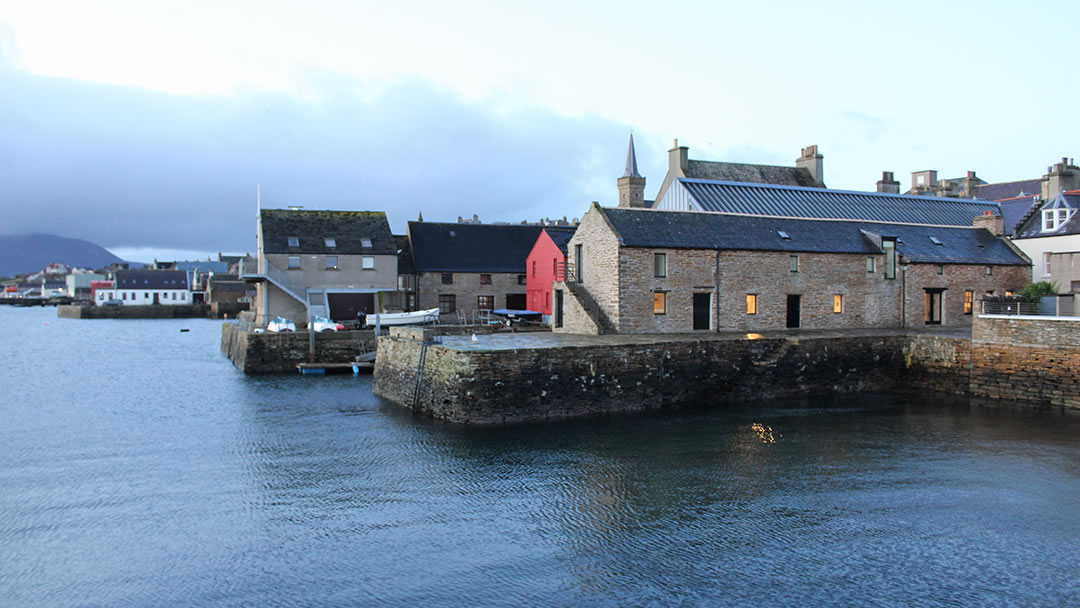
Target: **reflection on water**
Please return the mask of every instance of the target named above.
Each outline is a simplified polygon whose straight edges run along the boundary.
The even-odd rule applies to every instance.
[[[623,606],[628,605],[994,605],[1055,606],[1077,604],[1080,588],[1074,569],[1080,555],[1080,425],[1076,417],[891,395],[872,395],[598,419],[503,429],[456,427],[420,418],[372,397],[368,377],[243,377],[218,352],[220,323],[199,320],[87,321],[56,319],[54,310],[0,310],[0,328],[10,355],[0,374],[7,395],[0,406],[0,606],[145,605]]]

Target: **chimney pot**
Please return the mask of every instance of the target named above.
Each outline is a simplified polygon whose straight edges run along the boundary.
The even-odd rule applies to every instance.
[[[974,171],[967,171],[967,178],[970,179],[975,179],[976,177],[976,172]]]

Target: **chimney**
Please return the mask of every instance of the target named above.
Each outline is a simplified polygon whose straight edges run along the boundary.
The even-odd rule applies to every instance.
[[[823,155],[819,154],[817,145],[811,145],[801,149],[800,158],[796,159],[795,166],[798,168],[806,168],[817,183],[818,187],[825,187],[823,177]]]
[[[1080,188],[1080,167],[1075,166],[1070,158],[1062,157],[1060,162],[1048,168],[1047,174],[1042,177],[1042,195],[1044,200],[1051,200],[1062,192]]]
[[[877,192],[882,193],[891,193],[898,194],[900,191],[900,183],[894,179],[894,173],[890,171],[882,171],[882,179],[877,182]]]
[[[983,228],[988,230],[996,236],[1000,237],[1004,235],[1004,217],[1001,215],[996,215],[991,211],[987,210],[982,216],[978,216],[973,219],[973,226],[976,228]]]
[[[688,167],[688,148],[684,146],[679,147],[677,138],[675,139],[673,149],[669,150],[669,174],[684,177],[687,175]]]
[[[938,185],[936,170],[925,170],[912,173],[912,185],[911,190],[916,193],[929,191]]]

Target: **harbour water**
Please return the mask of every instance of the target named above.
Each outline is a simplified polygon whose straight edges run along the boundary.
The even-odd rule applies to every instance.
[[[0,606],[1063,606],[1080,604],[1080,417],[943,399],[878,394],[799,402],[761,403],[508,428],[462,428],[420,418],[372,396],[369,377],[244,377],[219,353],[220,320],[59,320],[54,309],[0,309],[3,358],[0,381]]]

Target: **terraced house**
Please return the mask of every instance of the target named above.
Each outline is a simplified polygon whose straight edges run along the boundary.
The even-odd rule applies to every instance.
[[[339,321],[355,320],[358,313],[384,312],[391,295],[397,289],[398,267],[397,247],[384,212],[362,211],[306,210],[290,209],[261,209],[258,224],[258,255],[256,272],[244,272],[244,279],[256,284],[256,323],[262,325],[278,316],[292,319],[298,327],[305,327],[312,316],[326,316]]]

